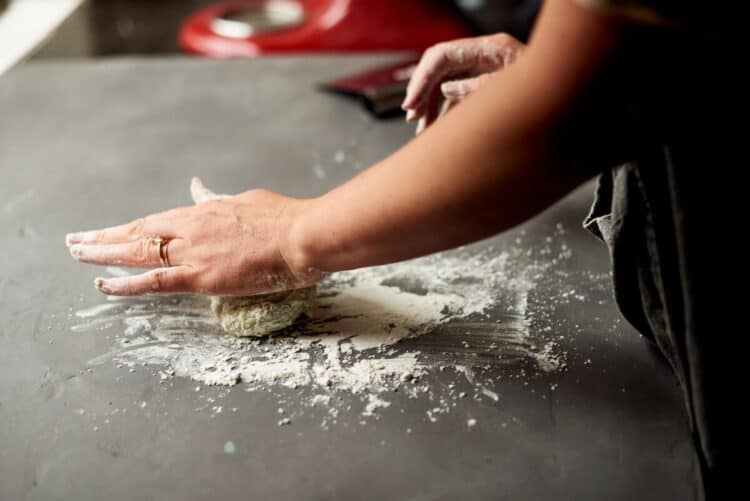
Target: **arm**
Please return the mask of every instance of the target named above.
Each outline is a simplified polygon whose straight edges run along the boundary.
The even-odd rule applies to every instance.
[[[601,69],[610,59],[623,31],[619,22],[576,6],[569,0],[549,0],[542,12],[535,33],[523,57],[512,66],[490,77],[480,88],[404,148],[342,186],[313,200],[298,200],[259,190],[149,216],[122,226],[96,231],[71,234],[66,239],[73,257],[82,262],[156,268],[149,272],[132,277],[97,279],[96,286],[104,293],[123,295],[166,292],[194,292],[228,295],[247,295],[312,284],[325,272],[375,265],[413,257],[471,242],[514,226],[544,209],[604,166],[615,164],[617,143],[602,145],[596,134],[606,101],[600,101]],[[155,245],[155,235],[167,240],[167,246]],[[622,137],[609,129],[607,137]]]
[[[414,257],[477,240],[519,224],[556,201],[613,159],[591,154],[585,141],[566,141],[570,137],[595,137],[596,122],[572,118],[577,108],[594,106],[581,101],[579,96],[595,83],[599,69],[617,42],[620,29],[616,21],[571,4],[570,0],[554,0],[547,2],[525,55],[511,67],[492,75],[489,81],[452,111],[396,153],[325,196],[302,204],[292,226],[285,254],[295,269],[315,268],[330,271],[373,265]]]

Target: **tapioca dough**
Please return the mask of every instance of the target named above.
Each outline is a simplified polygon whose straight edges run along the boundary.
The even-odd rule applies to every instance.
[[[303,314],[310,316],[316,295],[316,286],[293,290],[246,297],[215,296],[211,298],[211,309],[226,332],[239,337],[262,337],[291,325]]]

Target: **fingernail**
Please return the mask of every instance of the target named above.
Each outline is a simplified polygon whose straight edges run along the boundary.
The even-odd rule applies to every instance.
[[[71,255],[74,259],[78,260],[82,257],[83,251],[82,246],[78,244],[75,244],[68,248]]]
[[[107,281],[103,278],[100,277],[95,279],[94,284],[95,288],[101,292],[106,294],[110,294],[113,292],[111,288],[106,282]]]
[[[426,119],[425,117],[421,117],[418,122],[416,127],[415,134],[416,135],[418,135],[423,132],[426,127]]]
[[[80,233],[68,233],[65,238],[66,246],[70,247],[72,245],[80,241],[81,235]]]
[[[406,119],[405,117],[406,122],[413,122],[415,119],[417,114],[415,110],[409,109],[406,114]]]
[[[95,240],[96,235],[97,231],[87,231],[75,233],[70,235],[71,244],[81,243],[85,243],[90,242]]]
[[[450,94],[450,93],[455,91],[456,89],[456,83],[454,82],[449,81],[441,84],[441,92],[445,95],[446,93]]]

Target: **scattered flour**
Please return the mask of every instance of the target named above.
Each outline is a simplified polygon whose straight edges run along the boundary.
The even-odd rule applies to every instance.
[[[324,425],[336,423],[340,391],[361,396],[363,406],[362,415],[368,418],[391,404],[381,396],[392,391],[403,391],[411,398],[434,398],[435,392],[424,379],[429,373],[449,367],[476,387],[474,398],[486,397],[497,402],[499,395],[486,387],[487,381],[474,381],[477,365],[517,364],[523,362],[545,372],[560,370],[565,365],[563,355],[556,352],[554,342],[530,333],[529,295],[550,264],[537,263],[518,250],[490,254],[455,251],[391,265],[338,273],[326,278],[319,286],[317,303],[309,321],[297,324],[269,338],[251,339],[226,335],[210,311],[207,297],[185,295],[116,299],[75,312],[80,323],[72,328],[76,332],[122,326],[116,333],[115,349],[89,361],[92,366],[112,361],[122,367],[155,367],[160,379],[189,378],[201,384],[230,386],[242,383],[249,392],[277,387],[309,389],[302,406],[324,408],[329,412]],[[427,412],[428,421],[434,422],[451,408],[445,398]],[[466,395],[449,388],[454,399]],[[279,421],[280,426],[291,423],[290,417]]]
[[[363,413],[362,411],[362,416],[370,416],[374,415],[377,409],[382,409],[390,407],[391,403],[382,399],[376,394],[372,393],[368,395],[368,400]]]
[[[326,178],[327,174],[325,170],[323,168],[319,163],[317,163],[313,165],[313,171],[316,178],[321,179],[321,180]]]

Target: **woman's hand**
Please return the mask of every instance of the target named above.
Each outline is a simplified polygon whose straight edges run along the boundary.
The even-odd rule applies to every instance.
[[[296,266],[288,259],[295,255],[289,237],[293,224],[306,202],[262,190],[253,190],[234,196],[216,195],[206,188],[198,178],[194,178],[190,189],[197,206],[179,208],[148,216],[121,226],[67,235],[66,242],[73,257],[80,262],[97,264],[155,268],[143,274],[126,277],[96,278],[95,285],[102,293],[113,295],[137,295],[149,293],[166,293],[189,292],[217,295],[251,295],[311,285],[321,278],[322,273],[307,267]]]
[[[499,70],[513,63],[523,52],[525,45],[508,34],[502,33],[488,36],[461,39],[438,44],[427,49],[412,75],[407,90],[407,95],[401,107],[407,111],[406,121],[411,122],[418,120],[417,135],[449,109],[483,84],[491,73]]]

